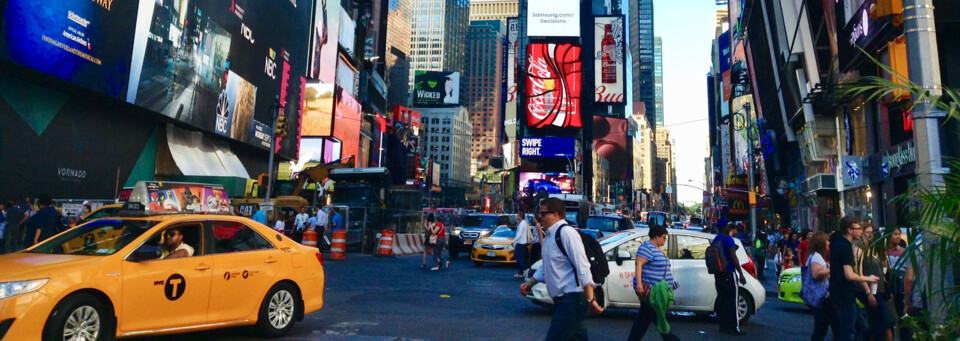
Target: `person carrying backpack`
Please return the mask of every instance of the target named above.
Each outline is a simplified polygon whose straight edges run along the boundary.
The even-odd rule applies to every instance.
[[[717,220],[717,226],[720,232],[705,252],[705,259],[707,263],[708,272],[715,275],[715,285],[717,296],[715,311],[719,320],[721,333],[736,335],[745,335],[740,327],[737,311],[737,303],[739,299],[739,284],[746,284],[746,280],[736,254],[737,246],[732,235],[738,232],[736,228],[730,226],[724,217]]]
[[[587,331],[583,323],[587,310],[599,315],[604,310],[596,300],[595,289],[599,285],[595,280],[582,235],[563,219],[567,214],[563,201],[557,198],[548,198],[541,201],[538,215],[543,225],[548,227],[542,248],[542,265],[534,274],[533,278],[527,279],[520,287],[520,295],[527,296],[535,283],[544,282],[548,293],[554,300],[553,316],[545,340],[588,340]],[[558,243],[549,241],[557,239]],[[606,263],[605,257],[602,261]]]

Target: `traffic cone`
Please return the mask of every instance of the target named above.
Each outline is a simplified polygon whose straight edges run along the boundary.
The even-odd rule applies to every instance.
[[[393,257],[393,249],[394,231],[389,229],[384,229],[381,234],[381,237],[379,241],[379,246],[377,251],[376,256],[382,256]]]
[[[309,229],[303,232],[303,240],[301,244],[307,246],[317,247],[317,234],[313,229]]]
[[[336,260],[345,260],[345,249],[346,233],[344,229],[339,229],[334,231],[332,235],[330,253],[331,251],[331,259]]]

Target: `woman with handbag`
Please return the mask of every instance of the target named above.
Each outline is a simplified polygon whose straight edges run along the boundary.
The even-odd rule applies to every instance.
[[[430,241],[434,238],[433,231],[436,225],[434,213],[429,213],[425,221],[423,231],[424,229],[424,237],[425,245],[422,256],[422,263],[419,269],[425,269],[428,267],[426,265],[428,254],[431,254],[433,250],[433,245]]]
[[[826,260],[829,256],[829,236],[823,232],[817,232],[810,239],[808,250],[809,255],[802,270],[801,298],[814,310],[814,328],[811,341],[822,341],[826,335],[828,326],[836,333],[838,329],[836,325],[838,320],[834,309],[827,294],[829,287],[829,279],[830,271],[829,264]]]
[[[672,273],[669,260],[661,248],[667,241],[668,233],[665,227],[651,224],[649,232],[649,240],[641,244],[636,255],[636,269],[633,286],[642,304],[639,313],[633,324],[628,340],[637,341],[642,339],[650,323],[655,321],[657,329],[663,340],[680,340],[677,336],[671,333],[669,325],[666,320],[666,310],[673,302],[673,289],[677,288]]]

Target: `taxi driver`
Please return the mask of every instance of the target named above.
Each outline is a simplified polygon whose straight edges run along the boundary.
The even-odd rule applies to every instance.
[[[183,242],[183,237],[181,229],[178,227],[172,227],[163,232],[163,244],[160,259],[167,259],[188,257],[193,256],[194,250],[191,246]]]

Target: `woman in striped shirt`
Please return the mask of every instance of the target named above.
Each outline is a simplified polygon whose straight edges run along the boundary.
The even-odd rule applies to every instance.
[[[632,327],[628,340],[641,340],[651,322],[657,322],[657,315],[649,301],[650,289],[660,281],[666,281],[671,288],[676,288],[668,258],[661,248],[666,244],[668,233],[666,227],[650,225],[649,240],[641,244],[636,255],[636,275],[633,281],[634,288],[642,303],[640,311]],[[671,331],[660,335],[664,340],[679,340]],[[640,278],[639,284],[637,278]]]

